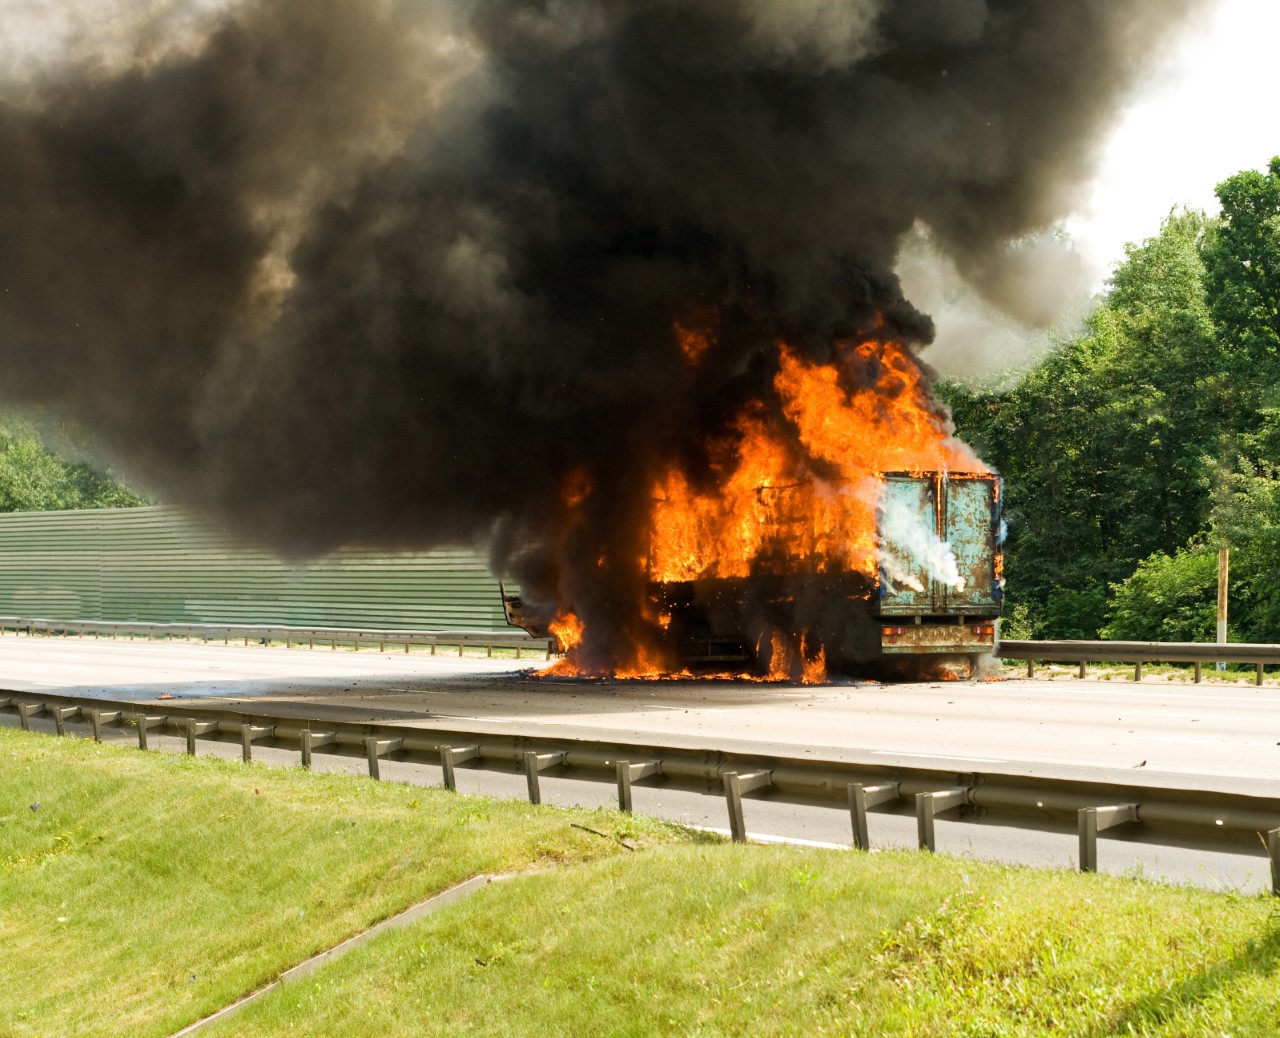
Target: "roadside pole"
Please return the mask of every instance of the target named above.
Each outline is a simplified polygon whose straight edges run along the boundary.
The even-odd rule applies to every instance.
[[[1217,638],[1217,643],[1224,646],[1227,642],[1228,594],[1229,564],[1229,549],[1224,546],[1219,549],[1218,564]],[[1217,671],[1225,671],[1226,663],[1220,660],[1217,664]]]

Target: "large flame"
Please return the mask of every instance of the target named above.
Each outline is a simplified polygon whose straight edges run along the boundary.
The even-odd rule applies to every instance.
[[[817,365],[782,344],[774,384],[781,406],[781,417],[767,418],[763,408],[740,415],[732,437],[717,446],[717,486],[694,488],[684,472],[674,468],[656,483],[648,562],[650,578],[661,582],[746,576],[766,570],[846,570],[875,576],[877,561],[876,524],[877,477],[886,472],[985,471],[964,445],[953,439],[930,405],[916,360],[897,343],[870,341],[839,346],[834,363]]]
[[[961,442],[954,440],[925,388],[919,364],[905,347],[893,341],[872,339],[838,344],[829,363],[811,361],[783,342],[779,344],[773,399],[758,400],[741,410],[724,436],[708,446],[712,479],[699,481],[675,465],[655,479],[646,563],[649,581],[660,584],[802,572],[856,573],[875,580],[881,560],[875,527],[880,475],[893,472],[988,471]],[[766,680],[825,681],[825,649],[803,632],[773,632],[763,638],[757,655],[770,661]],[[657,657],[652,649],[636,650],[636,658],[613,674],[618,677],[676,677],[670,662]],[[689,363],[697,363],[714,343],[708,335],[677,325],[676,338]],[[563,643],[577,644],[586,631],[576,616],[566,610],[552,627]],[[578,673],[572,649],[555,674]]]

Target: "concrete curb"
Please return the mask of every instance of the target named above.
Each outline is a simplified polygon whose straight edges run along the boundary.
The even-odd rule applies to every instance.
[[[387,931],[397,929],[410,924],[466,897],[489,884],[512,878],[513,873],[493,875],[483,874],[462,882],[422,902],[363,931],[285,971],[272,982],[216,1012],[193,1023],[172,1034],[170,1038],[179,1038],[198,1033],[203,1029],[236,1013],[283,985],[307,977],[322,967]]]

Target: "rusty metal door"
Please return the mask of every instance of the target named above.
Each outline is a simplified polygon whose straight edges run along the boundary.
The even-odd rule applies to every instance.
[[[885,615],[931,615],[939,610],[939,592],[921,546],[937,539],[938,480],[931,476],[885,475],[876,515],[881,549],[880,574],[880,614]]]
[[[954,556],[958,575],[964,582],[963,588],[941,587],[941,593],[945,611],[957,614],[968,609],[985,612],[998,607],[998,592],[995,577],[996,529],[996,476],[952,477],[945,480],[945,498],[943,539],[947,542]]]

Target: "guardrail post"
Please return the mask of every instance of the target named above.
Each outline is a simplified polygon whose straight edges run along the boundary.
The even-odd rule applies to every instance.
[[[249,722],[242,722],[241,727],[242,759],[245,763],[252,762],[252,744],[255,739],[269,737],[274,734],[274,726],[257,726]]]
[[[723,775],[723,782],[729,817],[731,836],[735,842],[746,842],[747,836],[742,799],[743,794],[772,785],[771,772],[762,770],[751,772],[728,772]]]
[[[460,747],[446,746],[440,746],[441,764],[444,789],[456,792],[457,788],[456,780],[455,765],[479,757],[479,745],[474,745]]]
[[[853,837],[853,847],[859,850],[870,850],[867,814],[868,808],[899,798],[900,791],[899,783],[890,783],[867,786],[862,783],[849,783],[847,787]]]
[[[1097,833],[1126,823],[1139,821],[1139,804],[1123,804],[1111,806],[1081,808],[1078,812],[1079,872],[1092,873],[1097,871]]]
[[[617,761],[616,768],[619,810],[628,813],[633,812],[632,795],[632,782],[661,773],[661,761],[652,761],[637,763],[626,761]]]
[[[219,727],[217,721],[201,721],[193,718],[186,721],[185,726],[186,754],[196,756],[196,740],[198,736],[217,731]]]
[[[366,737],[366,752],[370,777],[376,780],[380,780],[380,766],[379,761],[382,756],[402,750],[404,742],[403,738],[381,739],[374,737]]]
[[[30,718],[35,715],[43,711],[44,707],[41,703],[19,703],[16,704],[21,727],[23,731],[30,731]]]
[[[1256,671],[1255,684],[1258,686],[1262,686],[1264,682],[1264,664],[1258,663],[1256,666]]]
[[[958,808],[969,804],[970,790],[966,787],[957,787],[949,790],[919,793],[916,797],[918,841],[919,849],[934,852],[936,847],[934,819],[937,813]]]
[[[1271,874],[1271,892],[1273,896],[1280,896],[1280,828],[1268,831],[1267,836],[1267,847],[1270,860]]]
[[[1142,661],[1135,662],[1134,677],[1134,682],[1142,682],[1142,673],[1143,665]]]
[[[120,711],[105,711],[94,709],[87,711],[91,725],[94,740],[97,744],[102,742],[102,723],[119,721],[120,717]]]
[[[300,734],[301,766],[308,770],[312,768],[312,751],[323,746],[337,743],[336,732],[314,732],[309,729],[303,729]]]
[[[525,751],[524,760],[528,791],[529,803],[536,805],[541,803],[539,773],[551,767],[564,764],[566,759],[566,753],[560,752],[544,753],[540,754],[534,751]]]
[[[138,744],[139,750],[149,750],[148,731],[150,727],[162,727],[168,719],[164,716],[135,715],[138,735]]]
[[[80,707],[48,707],[46,704],[46,711],[53,716],[55,723],[55,728],[57,736],[63,736],[66,734],[65,729],[65,720],[70,717],[74,717],[80,713]]]
[[[1027,659],[1026,664],[1026,675],[1028,679],[1034,678],[1034,661],[1030,659]]]
[[[1194,662],[1194,683],[1198,684],[1202,682],[1202,662],[1198,660]]]
[[[1078,678],[1082,680],[1086,678],[1087,674],[1087,663],[1084,661],[1080,661],[1078,671]]]
[[[619,810],[626,813],[632,813],[633,809],[632,786],[633,777],[631,771],[630,761],[617,761],[616,766],[616,775]]]

